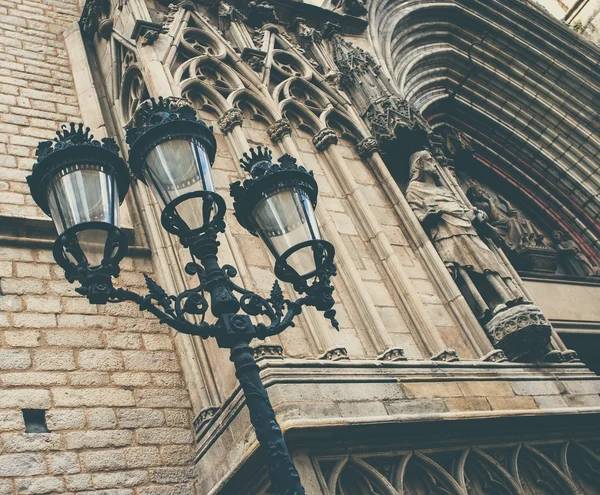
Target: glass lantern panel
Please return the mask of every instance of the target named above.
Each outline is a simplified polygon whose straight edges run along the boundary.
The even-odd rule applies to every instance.
[[[204,190],[214,192],[215,188],[209,158],[205,150],[197,140],[193,139],[174,139],[165,141],[155,146],[145,158],[146,166],[144,171],[147,181],[156,197],[160,199],[164,207],[177,198],[188,193]],[[203,199],[199,198],[194,198],[181,202],[177,208],[177,212],[191,229],[199,228],[205,223],[202,214]]]
[[[71,227],[86,222],[102,222],[119,226],[119,201],[116,181],[113,175],[108,173],[102,166],[89,164],[71,166],[60,171],[51,181],[49,187],[48,202],[51,216],[59,234]],[[98,266],[102,261],[107,234],[103,229],[88,229],[80,231],[77,235],[79,244],[91,266]]]
[[[253,210],[253,218],[259,233],[275,256],[277,258],[296,245],[305,241],[316,239],[321,239],[313,208],[309,198],[305,192],[296,188],[281,188],[272,192],[258,203]],[[288,258],[288,264],[302,276],[316,270],[312,248],[306,247],[301,249]]]

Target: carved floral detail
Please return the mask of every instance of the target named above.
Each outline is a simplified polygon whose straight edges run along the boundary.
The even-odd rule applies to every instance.
[[[379,150],[378,143],[373,137],[369,137],[364,139],[357,143],[355,147],[358,155],[363,159],[367,158],[375,152]]]
[[[430,357],[430,360],[434,361],[438,361],[451,362],[458,361],[460,360],[457,353],[454,349],[447,348],[437,353]]]
[[[335,132],[332,128],[327,127],[320,130],[317,134],[313,136],[312,141],[317,150],[321,152],[326,150],[329,146],[333,144],[337,144],[338,140],[337,134]]]
[[[391,347],[381,354],[377,359],[383,361],[406,361],[407,359],[403,349],[399,347]]]
[[[239,109],[235,108],[231,108],[224,113],[218,120],[217,122],[222,132],[226,134],[234,127],[238,125],[242,125],[243,121],[243,113]]]
[[[347,350],[341,346],[336,346],[329,349],[323,354],[318,359],[322,359],[334,361],[343,360],[349,359]]]
[[[284,359],[284,353],[283,349],[280,345],[266,344],[260,344],[253,348],[254,356],[255,360],[266,359]]]
[[[283,118],[273,123],[266,131],[273,143],[279,143],[285,135],[290,135],[292,131],[291,123],[287,118]]]

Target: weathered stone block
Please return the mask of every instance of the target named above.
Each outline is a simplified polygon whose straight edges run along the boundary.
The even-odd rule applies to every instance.
[[[107,407],[130,406],[135,404],[132,392],[128,390],[113,388],[80,389],[62,388],[55,388],[53,391],[54,400],[57,407],[76,407],[81,406],[96,407]]]
[[[457,383],[453,382],[439,382],[429,381],[427,382],[406,382],[402,383],[402,387],[405,391],[406,397],[413,398],[451,397],[462,396],[463,392]]]
[[[61,449],[61,435],[49,433],[50,434],[37,433],[36,435],[28,434],[4,435],[4,452],[11,453],[48,451]]]
[[[137,436],[139,444],[157,444],[161,445],[170,444],[184,444],[191,443],[193,440],[190,430],[186,429],[172,428],[151,428],[147,429],[141,429],[137,430]]]
[[[509,410],[532,409],[537,409],[538,407],[536,403],[532,397],[526,397],[520,396],[518,397],[488,397],[487,399],[494,410]]]
[[[56,452],[48,455],[47,460],[49,471],[53,474],[72,474],[79,473],[80,471],[79,459],[77,454],[73,452]]]
[[[22,454],[0,455],[0,476],[4,477],[15,476],[31,476],[43,474],[46,472],[42,454],[36,454],[30,453],[28,454]]]
[[[56,410],[51,410],[46,413],[46,422],[50,431],[59,430],[67,430],[84,428],[85,424],[85,415],[83,409],[54,409]]]
[[[68,433],[65,436],[66,445],[68,449],[104,448],[109,447],[118,447],[131,445],[133,437],[133,432],[125,430],[101,430],[99,431],[88,431]]]
[[[144,408],[129,408],[127,409],[119,409],[118,411],[119,425],[123,428],[148,428],[162,426],[165,422],[164,414],[160,410]]]

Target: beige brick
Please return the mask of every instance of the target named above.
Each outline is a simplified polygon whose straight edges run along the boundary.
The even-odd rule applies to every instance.
[[[26,372],[20,371],[13,373],[7,373],[2,375],[0,380],[4,386],[28,386],[38,386],[42,387],[56,385],[67,385],[67,375],[64,373],[40,372]]]
[[[107,408],[100,408],[96,409],[88,409],[86,413],[88,420],[88,426],[92,429],[112,429],[116,428],[117,424],[115,412],[111,409]]]
[[[187,410],[181,409],[167,409],[165,411],[166,421],[168,426],[176,427],[191,428],[191,422],[189,414]]]
[[[34,331],[25,330],[21,331],[5,331],[5,340],[7,345],[11,347],[37,347],[40,343],[40,339],[41,335],[39,331]]]
[[[195,468],[192,466],[188,466],[184,467],[169,467],[152,469],[151,472],[150,478],[153,483],[166,484],[184,483],[194,479],[195,477]]]
[[[151,428],[149,429],[141,429],[137,430],[137,436],[140,444],[157,444],[161,445],[168,444],[186,444],[192,442],[192,437],[190,429],[168,428]]]
[[[144,428],[161,426],[166,422],[162,411],[156,409],[142,408],[130,408],[126,409],[119,409],[118,412],[119,424],[121,428]]]
[[[477,382],[458,382],[458,385],[465,396],[470,397],[505,396],[511,397],[515,395],[509,383],[500,381],[481,381]]]
[[[143,335],[142,338],[144,345],[146,349],[151,351],[162,350],[169,350],[173,349],[173,344],[170,335],[156,334],[150,334],[146,335]]]
[[[16,482],[17,489],[19,494],[29,494],[33,495],[42,494],[56,494],[64,492],[64,483],[62,479],[54,477],[41,477],[37,478],[33,478],[17,479]]]
[[[141,338],[139,334],[132,333],[118,332],[119,333],[113,332],[107,333],[106,334],[106,340],[109,347],[117,349],[123,349],[132,350],[141,348]]]
[[[84,406],[92,407],[133,406],[134,402],[133,393],[128,390],[113,388],[75,389],[66,388],[52,388],[55,405],[59,407],[73,407]]]
[[[186,390],[145,389],[144,389],[136,391],[136,405],[139,407],[173,407],[176,405],[183,408],[190,407],[190,403],[188,394]]]
[[[83,318],[79,315],[62,314],[58,316],[58,323],[59,327],[67,329],[68,328],[78,328],[87,329],[91,328],[110,329],[115,326],[115,317],[94,315],[88,315]]]
[[[124,372],[122,373],[115,373],[112,375],[112,379],[115,385],[129,387],[138,387],[147,385],[151,383],[151,375],[146,372]]]
[[[131,445],[133,434],[131,431],[121,430],[101,430],[97,431],[89,431],[66,433],[65,438],[67,449],[91,449],[113,447],[119,447]]]
[[[158,387],[175,388],[180,388],[184,387],[184,383],[182,375],[178,373],[153,373],[152,376],[153,383]]]
[[[537,409],[538,407],[533,398],[520,396],[521,397],[488,397],[487,399],[494,410],[504,410]]]
[[[26,310],[31,312],[46,313],[60,313],[62,310],[61,305],[60,298],[56,297],[52,297],[46,296],[43,297],[29,296],[24,297]]]
[[[19,328],[23,327],[30,328],[47,328],[56,327],[57,324],[55,315],[51,314],[18,313],[13,315],[13,326]]]
[[[39,370],[74,370],[76,367],[73,351],[69,350],[51,350],[41,349],[34,351],[33,363],[35,368]]]
[[[148,483],[149,479],[147,471],[137,470],[133,470],[129,471],[125,471],[106,473],[93,474],[93,481],[95,488],[100,489],[133,487]]]
[[[118,351],[106,350],[84,350],[79,352],[79,364],[82,369],[104,371],[115,371],[123,368],[122,358]]]
[[[52,433],[45,434],[43,433],[38,433],[34,435],[30,434],[19,434],[11,435],[7,434],[3,436],[4,446],[4,452],[11,453],[32,452],[58,450],[61,446],[61,435]]]
[[[193,461],[194,453],[193,447],[189,445],[169,445],[161,448],[160,451],[162,459],[162,465],[185,465],[189,464]]]
[[[21,311],[23,306],[22,299],[17,296],[3,295],[0,299],[0,311],[4,311],[12,313],[16,312]],[[0,287],[2,287],[2,283],[0,281]]]
[[[170,372],[179,371],[180,368],[174,353],[166,352],[123,351],[125,362],[125,368],[129,370],[138,371],[155,371]]]
[[[83,465],[84,471],[97,471],[112,470],[127,469],[127,464],[125,458],[125,454],[123,449],[106,449],[108,450],[85,451],[80,454],[80,459]]]
[[[36,279],[50,279],[50,266],[45,264],[33,263],[30,262],[26,263],[22,263],[18,262],[14,264],[16,275],[18,277],[28,277]],[[4,193],[2,199],[4,202]]]
[[[30,352],[27,350],[0,350],[0,370],[26,369],[31,367],[31,361]]]
[[[93,488],[92,478],[91,474],[76,474],[78,475],[65,476],[65,481],[67,489],[78,493],[85,490],[89,490]]]
[[[157,447],[149,446],[143,447],[133,447],[125,449],[125,454],[127,461],[127,466],[130,468],[135,468],[157,466],[161,465],[161,458]]]
[[[20,410],[10,411],[0,411],[0,431],[16,431],[14,430],[23,431],[24,429],[24,422],[22,414]]]
[[[46,343],[50,346],[61,347],[69,347],[94,348],[103,347],[102,338],[100,332],[75,330],[47,330],[45,334]]]
[[[0,455],[0,477],[17,476],[31,476],[43,474],[46,472],[43,456],[40,454],[27,453],[27,454]]]
[[[79,459],[77,454],[72,452],[58,452],[56,453],[52,453],[47,456],[48,467],[51,474],[70,474],[79,473],[80,471]]]
[[[403,383],[402,386],[405,391],[407,397],[411,398],[428,397],[446,397],[463,396],[462,392],[457,383],[451,382],[416,382],[412,383]]]
[[[10,279],[4,278],[1,285],[3,294],[14,294],[18,295],[29,294],[40,294],[45,293],[44,284],[41,280],[31,279]]]
[[[69,375],[70,381],[70,385],[77,387],[81,386],[100,387],[109,385],[109,374],[105,372],[94,372],[91,371],[87,372],[71,372]]]
[[[46,423],[50,431],[59,430],[63,430],[80,429],[85,427],[86,418],[83,409],[55,409],[47,411],[46,415]]]
[[[62,304],[63,308],[66,313],[87,314],[97,314],[98,310],[98,307],[89,303],[87,299],[80,297],[82,298],[62,298]],[[62,274],[59,275],[62,277]]]

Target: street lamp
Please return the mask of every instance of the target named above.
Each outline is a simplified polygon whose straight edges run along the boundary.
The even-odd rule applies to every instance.
[[[199,285],[176,296],[169,295],[153,280],[145,274],[149,294],[142,296],[132,291],[114,287],[112,278],[119,275],[119,263],[127,253],[127,240],[119,227],[118,208],[128,190],[128,170],[112,137],[96,141],[81,124],[63,128],[54,141],[41,142],[36,153],[38,158],[28,181],[34,200],[53,220],[59,234],[54,247],[54,257],[65,270],[67,280],[82,284],[75,290],[96,304],[131,301],[177,331],[203,338],[215,337],[220,347],[229,349],[257,437],[266,456],[272,485],[278,494],[297,495],[305,493],[290,456],[262,381],[249,342],[255,338],[262,339],[279,333],[293,325],[293,319],[306,306],[316,307],[337,328],[330,278],[336,274],[333,245],[321,238],[315,215],[318,187],[312,173],[297,164],[293,157],[285,155],[273,164],[271,151],[266,148],[251,149],[240,162],[251,178],[230,185],[236,218],[249,232],[262,238],[276,259],[275,272],[280,280],[291,283],[301,297],[294,301],[286,300],[276,280],[268,300],[235,284],[236,269],[229,265],[219,266],[217,234],[225,231],[225,201],[215,190],[211,168],[216,152],[216,143],[212,130],[196,117],[194,109],[178,97],[146,101],[139,107],[127,132],[127,142],[130,147],[130,169],[133,175],[149,186],[162,207],[161,222],[164,229],[177,236],[183,246],[189,248],[192,258],[185,268],[188,275],[198,275]],[[253,324],[250,316],[266,316],[268,323]],[[217,321],[208,324],[204,318],[209,308]],[[191,315],[201,316],[200,323],[191,322]]]

